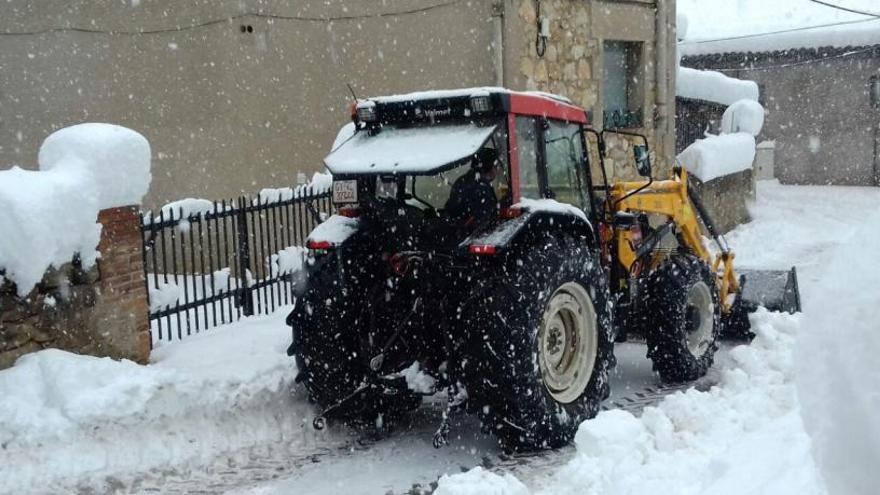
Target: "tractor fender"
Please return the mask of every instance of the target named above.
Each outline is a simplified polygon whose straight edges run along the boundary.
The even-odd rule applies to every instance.
[[[458,245],[459,254],[479,254],[474,251],[480,248],[489,248],[495,253],[502,253],[514,247],[531,241],[544,235],[558,232],[573,235],[577,238],[582,239],[591,247],[595,248],[598,244],[594,229],[590,222],[579,216],[570,213],[559,211],[533,210],[523,211],[521,215],[477,231],[466,238]]]

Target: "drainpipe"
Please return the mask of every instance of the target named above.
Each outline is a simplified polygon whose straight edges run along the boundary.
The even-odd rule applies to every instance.
[[[503,22],[504,12],[504,0],[495,0],[492,5],[492,16],[493,32],[492,36],[493,50],[493,65],[495,76],[495,85],[499,87],[504,87],[504,68],[503,64],[504,50]]]
[[[668,103],[669,85],[668,42],[668,0],[656,0],[655,33],[655,50],[656,60],[655,69],[657,118],[655,124],[655,129],[661,134],[660,138],[663,143],[663,150],[665,154],[671,153],[668,143],[668,138],[670,134],[670,124]]]

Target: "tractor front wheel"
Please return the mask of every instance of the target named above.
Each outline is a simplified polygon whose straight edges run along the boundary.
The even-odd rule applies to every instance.
[[[648,279],[645,315],[645,327],[648,356],[653,362],[653,366],[665,383],[677,383],[695,380],[703,376],[712,365],[720,331],[720,311],[719,294],[714,276],[709,266],[697,257],[690,255],[673,255],[650,274]]]

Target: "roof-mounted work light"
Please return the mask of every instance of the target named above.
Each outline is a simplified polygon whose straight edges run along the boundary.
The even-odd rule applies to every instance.
[[[375,101],[366,101],[358,102],[356,109],[357,111],[357,116],[360,121],[368,123],[372,123],[378,120]]]
[[[475,113],[482,113],[489,112],[492,106],[490,98],[488,94],[477,94],[470,97],[470,104],[471,110]]]

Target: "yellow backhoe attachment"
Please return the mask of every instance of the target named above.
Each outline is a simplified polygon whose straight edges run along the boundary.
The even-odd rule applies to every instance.
[[[793,312],[800,311],[800,300],[794,268],[788,271],[751,271],[738,275],[734,268],[735,255],[729,248],[724,238],[718,232],[695,190],[688,183],[688,172],[677,166],[669,180],[621,182],[613,184],[608,199],[608,210],[612,215],[618,212],[639,213],[664,217],[672,224],[672,229],[682,246],[700,258],[711,267],[717,281],[722,317],[732,333],[746,334],[749,328],[747,314],[756,310],[758,306],[764,306],[771,310]],[[640,256],[638,239],[634,239],[630,231],[624,230],[619,233],[616,241],[619,263],[631,274]],[[713,256],[703,241],[703,227],[718,245],[718,253]],[[665,256],[659,249],[652,254],[651,266],[656,266]]]

